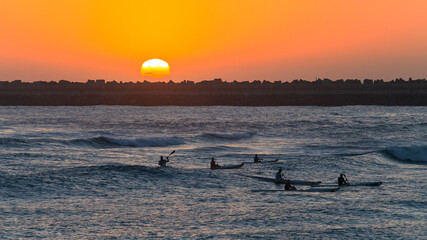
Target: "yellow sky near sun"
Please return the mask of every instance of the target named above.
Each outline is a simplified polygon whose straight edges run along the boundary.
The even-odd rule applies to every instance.
[[[312,80],[316,77],[345,78],[357,77],[361,78],[426,77],[427,69],[423,64],[427,59],[427,20],[424,16],[427,9],[427,3],[422,0],[403,1],[391,0],[368,1],[364,0],[312,0],[290,1],[280,0],[176,1],[172,0],[130,1],[88,1],[17,0],[2,3],[0,10],[0,35],[0,80],[22,79],[26,81],[67,79],[75,81],[84,81],[89,78],[104,78],[108,80],[140,81],[140,65],[148,59],[157,58],[167,61],[171,68],[171,75],[167,78],[179,81],[184,79],[199,80],[222,77],[228,80],[251,80],[255,79],[290,80],[297,78]]]

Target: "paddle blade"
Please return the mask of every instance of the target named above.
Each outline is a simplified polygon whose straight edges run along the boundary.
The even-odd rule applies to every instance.
[[[175,150],[174,150],[168,155],[170,156],[175,153]]]

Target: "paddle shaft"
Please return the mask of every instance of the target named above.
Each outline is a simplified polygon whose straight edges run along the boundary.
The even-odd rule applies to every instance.
[[[175,153],[175,150],[173,151],[169,154],[167,158],[171,156],[171,155]]]

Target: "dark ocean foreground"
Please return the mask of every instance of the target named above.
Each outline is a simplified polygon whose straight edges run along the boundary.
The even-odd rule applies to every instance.
[[[64,239],[135,239],[158,238],[187,239],[285,239],[289,238],[360,239],[422,239],[426,237],[427,201],[426,181],[427,177],[427,107],[390,107],[368,106],[323,107],[156,107],[103,106],[81,107],[22,107],[0,107],[0,239],[37,238]],[[241,175],[273,177],[280,166],[288,178],[334,183],[340,173],[345,173],[350,182],[382,181],[383,185],[376,187],[346,187],[334,192],[251,192],[252,189],[281,189],[284,185],[279,186]],[[252,161],[255,153],[265,160],[281,159],[275,164],[246,164],[240,169],[211,171],[208,167],[212,156],[220,164],[235,164]],[[168,155],[175,150],[166,168],[157,167],[158,157]],[[297,185],[298,190],[311,187]]]

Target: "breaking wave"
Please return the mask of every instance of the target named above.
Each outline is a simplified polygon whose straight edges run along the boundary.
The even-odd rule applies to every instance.
[[[147,138],[125,139],[113,138],[109,137],[105,137],[101,136],[101,137],[90,138],[86,139],[76,139],[69,141],[70,144],[79,145],[84,145],[92,147],[151,147],[165,147],[174,145],[178,145],[185,144],[185,142],[182,138],[176,137],[159,137]]]
[[[247,139],[252,137],[257,133],[255,132],[248,132],[244,133],[236,133],[228,134],[222,133],[224,134],[216,133],[206,133],[201,135],[201,137],[206,139],[221,140],[236,140]]]
[[[99,148],[127,147],[166,147],[168,146],[185,144],[186,143],[182,138],[176,137],[162,137],[140,138],[130,139],[116,138],[102,136],[98,137],[88,138],[68,140],[52,139],[30,139],[8,138],[0,138],[0,145],[6,145],[16,147],[23,145],[31,144],[32,145],[36,144],[56,143],[68,145],[75,145],[92,147]]]
[[[12,138],[0,138],[0,144],[24,144],[29,142],[25,140],[24,139]]]
[[[385,154],[386,153],[398,159],[399,160],[408,162],[427,163],[427,146],[412,146],[408,147],[390,147],[385,150]]]

